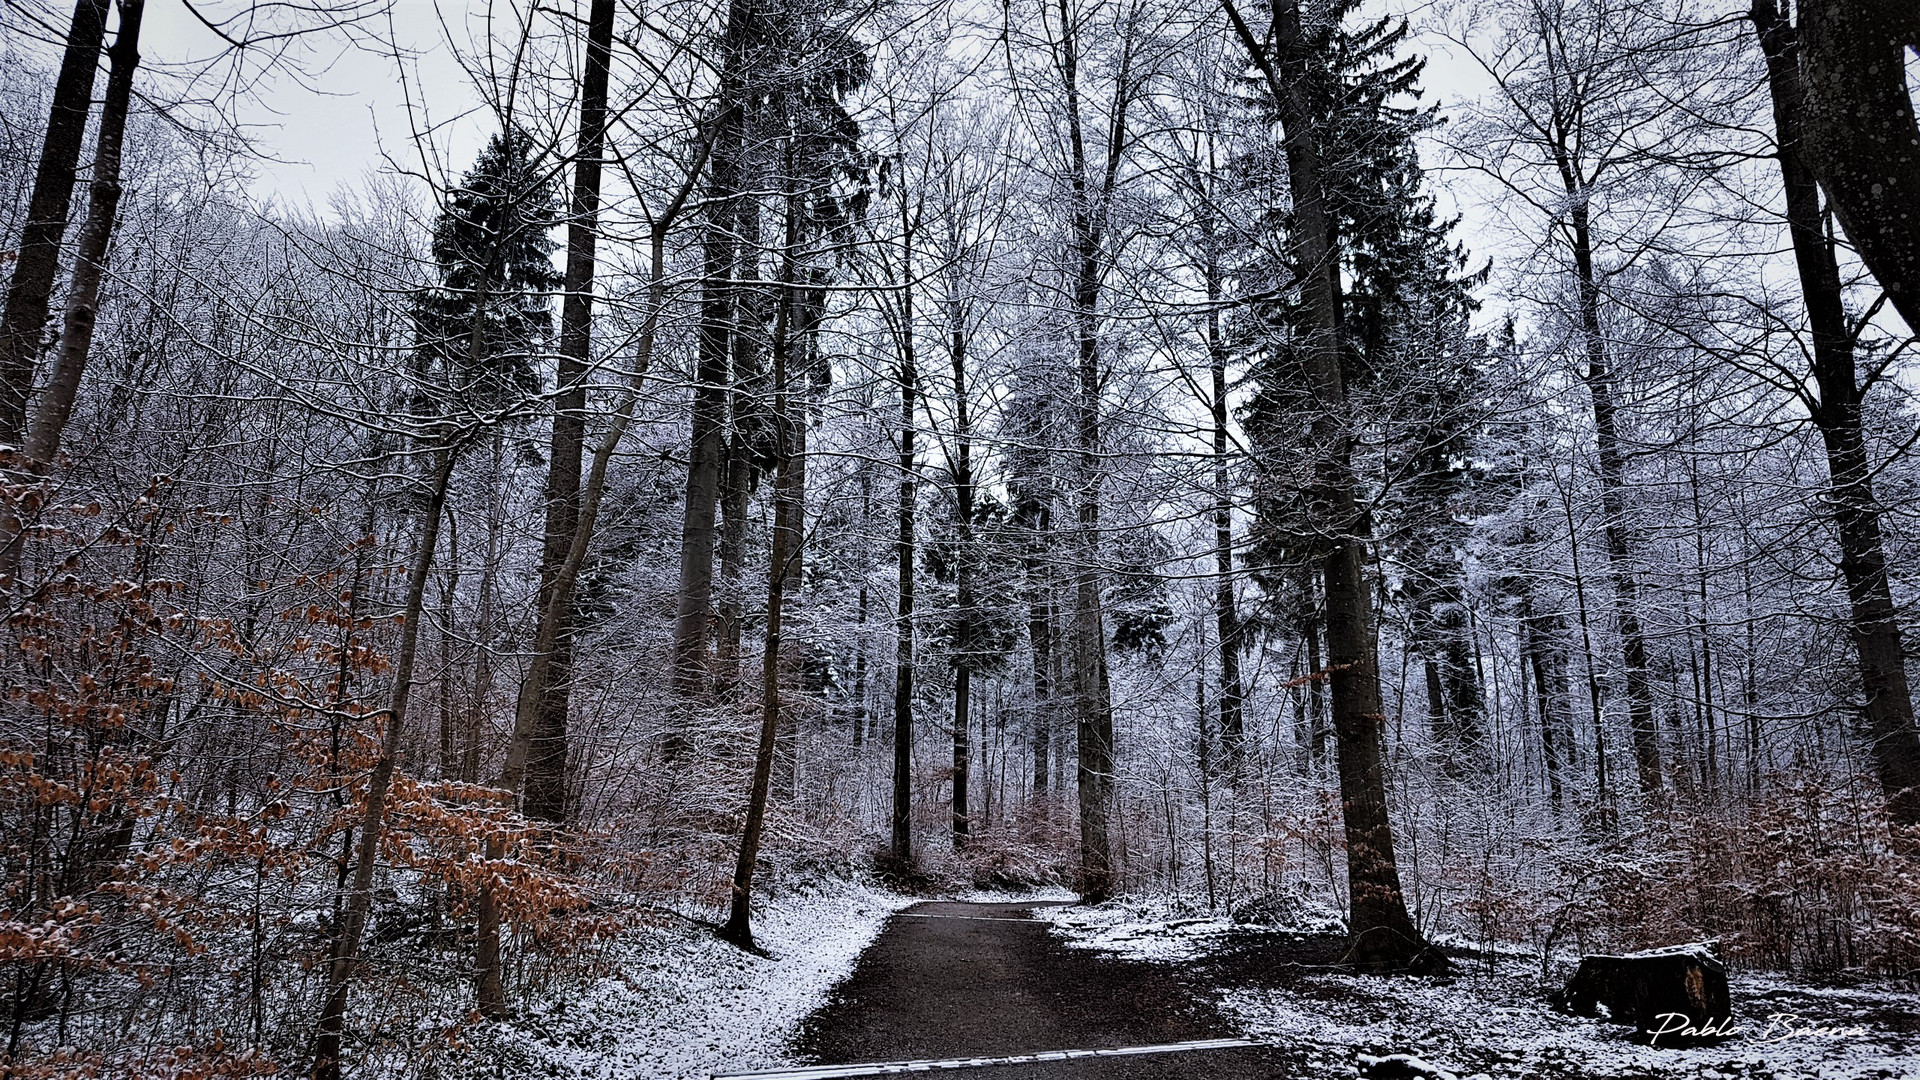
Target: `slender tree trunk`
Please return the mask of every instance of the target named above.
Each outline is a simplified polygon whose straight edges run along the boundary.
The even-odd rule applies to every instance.
[[[1099,537],[1102,484],[1100,403],[1103,391],[1099,329],[1099,306],[1105,267],[1105,224],[1126,129],[1125,105],[1129,75],[1124,51],[1116,77],[1115,105],[1109,121],[1102,185],[1097,188],[1089,181],[1089,161],[1083,129],[1078,74],[1079,53],[1076,23],[1063,0],[1059,8],[1062,41],[1057,53],[1063,87],[1072,167],[1072,233],[1076,263],[1070,300],[1077,350],[1074,569],[1072,677],[1075,720],[1080,846],[1077,890],[1086,902],[1100,902],[1112,895],[1116,879],[1110,833],[1114,780],[1113,724],[1102,603],[1103,580]]]
[[[546,516],[539,596],[542,618],[556,620],[546,664],[529,667],[545,675],[538,685],[540,708],[527,760],[524,811],[535,819],[558,823],[567,819],[568,718],[572,661],[572,597],[556,590],[557,576],[579,528],[587,398],[586,379],[592,356],[592,312],[608,93],[610,54],[616,7],[614,0],[593,0],[588,15],[585,67],[581,83],[580,125],[575,156],[559,344],[558,383],[545,494]]]
[[[1920,826],[1920,747],[1905,664],[1905,646],[1891,592],[1882,536],[1881,512],[1872,487],[1872,469],[1866,443],[1852,336],[1848,328],[1836,258],[1822,234],[1819,189],[1804,157],[1804,100],[1794,29],[1770,0],[1756,0],[1752,13],[1767,60],[1789,228],[1813,340],[1813,374],[1819,398],[1810,411],[1826,448],[1830,476],[1829,499],[1840,540],[1842,572],[1851,605],[1851,628],[1865,700],[1864,731],[1892,821],[1899,826]],[[1895,843],[1909,850],[1915,841],[1895,831]]]
[[[916,499],[914,401],[917,376],[912,335],[911,290],[902,293],[903,318],[899,346],[899,471],[896,544],[898,599],[895,623],[895,683],[892,715],[893,745],[891,824],[891,856],[902,870],[912,865],[912,707],[914,672],[914,519]]]
[[[1592,401],[1608,564],[1615,597],[1616,625],[1621,639],[1630,732],[1641,793],[1652,794],[1662,789],[1662,764],[1648,676],[1648,656],[1638,608],[1638,585],[1631,567],[1637,541],[1629,521],[1625,495],[1625,459],[1618,432],[1616,404],[1599,313],[1599,293],[1585,204],[1576,202],[1572,214],[1579,309],[1587,366],[1583,376]]]
[[[714,144],[704,139],[680,189],[654,221],[649,236],[650,262],[647,307],[636,347],[631,383],[595,447],[580,498],[577,519],[568,548],[554,574],[553,585],[536,620],[536,636],[529,653],[529,668],[516,703],[513,727],[497,787],[512,800],[524,785],[548,676],[546,669],[563,626],[562,613],[568,608],[594,532],[610,462],[629,428],[654,354],[658,327],[666,304],[665,238],[688,198]],[[477,913],[476,986],[479,1010],[491,1019],[505,1016],[505,1004],[501,976],[499,935],[502,911],[490,882],[481,886]],[[503,844],[496,836],[487,843],[486,858],[491,861],[505,857]]]
[[[52,98],[49,118],[0,324],[0,442],[17,443],[24,434],[28,402],[58,270],[61,240],[66,228],[109,10],[108,0],[77,0]]]
[[[1344,811],[1351,918],[1347,963],[1368,970],[1403,970],[1428,950],[1407,912],[1396,863],[1388,809],[1382,708],[1371,595],[1365,576],[1369,523],[1352,465],[1352,436],[1340,356],[1342,325],[1337,237],[1324,191],[1319,131],[1310,86],[1311,48],[1304,37],[1299,0],[1282,0],[1274,5],[1270,39],[1277,51],[1277,66],[1230,0],[1222,0],[1238,36],[1266,78],[1280,116],[1295,216],[1289,242],[1308,318],[1307,338],[1301,344],[1316,407],[1311,436],[1317,453],[1315,496],[1323,510],[1324,550],[1319,559],[1326,605],[1326,636],[1338,770]]]
[[[780,662],[783,604],[790,559],[800,545],[790,457],[788,381],[788,358],[792,303],[790,287],[783,290],[774,339],[773,361],[775,448],[775,516],[767,581],[766,628],[761,667],[761,722],[748,808],[732,884],[729,917],[720,934],[723,938],[747,949],[754,948],[750,909],[752,880],[760,845],[774,762],[780,714]],[[789,199],[787,247],[791,254],[795,234],[793,202]]]
[[[121,172],[122,149],[136,70],[144,0],[119,0],[119,24],[110,53],[110,71],[96,144],[87,215],[80,232],[63,325],[51,376],[35,411],[23,448],[27,458],[43,469],[52,464],[74,404],[93,342],[101,285],[122,191]]]
[[[341,1050],[350,985],[372,904],[373,880],[380,843],[385,828],[386,800],[398,761],[416,659],[424,597],[437,546],[443,511],[455,457],[451,444],[440,447],[427,503],[422,513],[419,544],[409,576],[404,604],[401,639],[394,666],[394,682],[388,706],[382,717],[385,724],[380,750],[367,779],[366,809],[358,830],[348,897],[338,925],[327,967],[327,988],[317,1028],[313,1072],[314,1080],[340,1080]]]
[[[487,502],[487,534],[485,559],[481,573],[474,630],[475,644],[475,664],[466,743],[463,749],[459,778],[465,783],[477,783],[480,775],[482,744],[493,688],[494,599],[504,531],[504,508],[498,503],[503,479],[501,470],[504,447],[502,434],[496,430],[493,438]]]
[[[852,749],[857,753],[862,749],[869,720],[868,685],[868,643],[867,629],[870,607],[870,594],[866,575],[862,573],[858,592],[855,647],[852,731]],[[859,475],[861,494],[861,536],[871,535],[872,511],[871,475],[863,462]]]
[[[974,499],[971,423],[965,367],[967,358],[964,309],[958,297],[949,298],[950,314],[949,352],[954,394],[955,442],[953,473],[958,551],[955,562],[956,604],[959,610],[958,660],[955,667],[952,748],[953,767],[951,817],[954,850],[964,849],[970,828],[969,809],[971,694],[975,617],[971,564],[975,558],[973,529]]]
[[[1023,524],[1028,533],[1028,545],[1023,561],[1023,570],[1028,596],[1028,623],[1031,654],[1032,706],[1030,741],[1033,768],[1032,785],[1035,800],[1044,810],[1049,789],[1049,756],[1053,727],[1052,634],[1053,616],[1051,600],[1052,584],[1045,565],[1045,539],[1051,516],[1041,498],[1031,496],[1022,501]]]
[[[1206,267],[1208,303],[1207,333],[1211,380],[1211,416],[1213,424],[1213,481],[1215,489],[1214,523],[1216,576],[1215,599],[1216,626],[1220,647],[1219,729],[1230,782],[1238,780],[1244,764],[1243,688],[1240,670],[1242,640],[1233,579],[1232,549],[1233,543],[1230,450],[1228,427],[1227,349],[1222,333],[1220,313],[1220,271],[1213,261],[1214,246],[1210,234],[1206,240],[1209,261]]]
[[[1329,720],[1327,702],[1328,679],[1321,642],[1321,622],[1319,597],[1310,580],[1302,581],[1304,613],[1303,634],[1307,664],[1309,719],[1311,735],[1311,760],[1316,766],[1324,763],[1328,756]]]

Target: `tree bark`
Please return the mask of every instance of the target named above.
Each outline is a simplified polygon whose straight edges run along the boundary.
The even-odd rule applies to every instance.
[[[911,289],[902,292],[903,313],[898,376],[900,386],[899,423],[899,479],[897,513],[896,550],[898,598],[895,622],[895,681],[893,705],[893,749],[890,853],[898,868],[904,870],[912,866],[911,771],[914,640],[914,516],[916,500],[914,402],[917,374],[911,328],[912,324]]]
[[[1272,7],[1272,58],[1230,0],[1222,0],[1235,31],[1267,81],[1281,122],[1294,219],[1288,240],[1308,323],[1302,347],[1310,390],[1316,405],[1311,437],[1317,454],[1314,499],[1322,515],[1320,567],[1326,606],[1326,641],[1338,770],[1344,812],[1350,904],[1350,942],[1344,962],[1369,971],[1403,970],[1430,953],[1407,912],[1396,865],[1387,801],[1382,712],[1371,595],[1364,575],[1370,525],[1353,468],[1346,389],[1340,361],[1342,326],[1337,238],[1325,196],[1320,144],[1310,86],[1311,50],[1303,35],[1299,0],[1283,0]]]
[[[1023,571],[1028,597],[1028,625],[1031,656],[1032,704],[1030,747],[1033,768],[1032,789],[1036,802],[1044,808],[1049,789],[1050,751],[1054,726],[1052,669],[1053,631],[1052,583],[1046,567],[1046,538],[1050,524],[1050,513],[1042,497],[1028,493],[1021,499],[1019,511],[1027,537],[1027,549],[1023,558]]]
[[[751,928],[751,886],[769,797],[781,708],[779,683],[783,604],[788,575],[788,561],[801,545],[790,456],[788,381],[792,293],[791,286],[784,289],[777,320],[773,353],[775,449],[775,510],[767,584],[766,626],[761,669],[761,721],[748,806],[732,884],[729,916],[720,936],[747,950],[755,948]],[[795,238],[794,199],[789,198],[787,249],[791,257]]]
[[[975,558],[973,529],[974,499],[971,422],[965,366],[967,355],[963,308],[957,297],[950,299],[949,352],[954,393],[955,453],[952,467],[958,544],[955,562],[956,604],[959,612],[958,653],[954,682],[951,825],[954,850],[964,849],[970,829],[969,810],[971,681],[975,643],[975,604],[971,566]]]
[[[654,355],[658,328],[666,304],[665,241],[669,229],[685,205],[710,152],[712,142],[703,140],[682,184],[666,208],[654,219],[649,236],[650,262],[647,307],[637,343],[631,382],[596,444],[580,498],[578,518],[566,553],[555,571],[552,588],[536,620],[536,637],[529,652],[529,669],[516,702],[513,728],[497,786],[511,800],[523,786],[543,698],[540,689],[549,683],[546,670],[563,627],[562,612],[569,605],[595,529],[610,462],[629,428]],[[505,1015],[499,947],[500,908],[489,884],[482,884],[478,907],[476,983],[479,1011],[493,1019]],[[501,841],[495,837],[487,843],[486,858],[496,861],[505,855]]]
[[[558,383],[545,494],[546,515],[539,596],[542,618],[556,621],[545,664],[530,666],[529,679],[538,671],[539,713],[527,759],[524,811],[535,819],[559,823],[567,818],[568,719],[572,660],[572,595],[556,589],[558,574],[579,529],[587,396],[586,382],[592,351],[592,314],[602,167],[605,144],[610,55],[616,5],[613,0],[593,0],[588,15],[585,66],[581,82],[580,124],[575,155],[559,345]]]
[[[1851,606],[1851,630],[1865,702],[1865,734],[1892,822],[1899,826],[1920,826],[1920,749],[1906,669],[1904,639],[1891,593],[1882,535],[1881,510],[1873,492],[1854,351],[1835,254],[1822,234],[1819,188],[1804,156],[1809,128],[1803,121],[1807,95],[1801,85],[1794,28],[1771,0],[1756,0],[1751,12],[1767,62],[1788,222],[1813,342],[1813,374],[1819,397],[1809,412],[1824,441],[1830,473],[1828,496],[1841,544],[1841,567]],[[1896,830],[1895,843],[1908,850],[1914,842]]]
[[[1910,328],[1920,334],[1920,205],[1920,132],[1906,78],[1906,47],[1920,48],[1920,9],[1909,0],[1819,0],[1802,4],[1799,48],[1801,144],[1796,153],[1818,178],[1851,242]]]
[[[1230,782],[1239,778],[1244,761],[1243,687],[1240,670],[1240,656],[1243,645],[1234,587],[1231,477],[1228,420],[1227,348],[1222,333],[1220,313],[1220,273],[1213,256],[1214,247],[1211,234],[1206,240],[1208,254],[1207,277],[1208,310],[1207,329],[1211,384],[1211,417],[1213,425],[1213,481],[1215,489],[1214,519],[1216,576],[1215,617],[1221,656],[1218,709],[1220,735]]]
[[[138,50],[144,0],[119,0],[120,20],[109,55],[110,71],[96,144],[87,215],[81,229],[64,319],[51,376],[34,413],[23,449],[26,457],[43,470],[54,461],[90,354],[99,304],[99,293],[123,188],[121,177],[122,151],[134,77],[140,58]]]
[[[1078,80],[1078,31],[1065,0],[1059,6],[1062,40],[1058,52],[1071,156],[1072,234],[1076,264],[1070,299],[1077,353],[1074,567],[1072,678],[1077,754],[1076,774],[1080,823],[1080,862],[1076,887],[1085,902],[1096,903],[1111,897],[1116,882],[1109,831],[1114,785],[1113,724],[1102,605],[1103,578],[1099,537],[1102,483],[1100,403],[1103,391],[1099,329],[1099,306],[1105,269],[1105,225],[1125,140],[1130,51],[1124,49],[1114,80],[1116,89],[1099,185],[1091,183]]]
[[[394,683],[384,716],[385,726],[380,751],[367,779],[366,810],[359,826],[347,901],[337,929],[327,967],[327,986],[315,1041],[313,1075],[316,1080],[339,1080],[341,1073],[341,1048],[350,985],[372,904],[373,878],[386,815],[386,801],[398,760],[415,665],[424,597],[434,558],[456,452],[450,442],[440,447],[426,507],[422,512],[420,542],[410,572],[402,611],[403,629],[394,667]]]
[[[61,240],[66,227],[110,5],[106,0],[77,0],[55,86],[45,135],[0,325],[0,442],[17,443],[24,433],[28,402],[59,264]]]
[[[1561,155],[1569,196],[1575,200],[1571,215],[1580,322],[1584,341],[1586,369],[1582,376],[1591,396],[1609,571],[1615,598],[1616,626],[1621,640],[1631,739],[1641,794],[1650,795],[1662,789],[1662,764],[1648,676],[1648,656],[1638,608],[1638,588],[1631,562],[1638,540],[1629,521],[1625,495],[1625,459],[1618,432],[1617,409],[1599,313],[1600,294],[1593,257],[1590,226],[1584,193]]]
[[[725,431],[734,305],[733,273],[737,254],[735,213],[739,194],[744,115],[739,105],[743,77],[741,47],[752,26],[753,8],[743,0],[736,0],[730,6],[723,69],[722,102],[725,112],[714,141],[708,187],[707,220],[702,233],[703,267],[688,470],[683,520],[672,666],[675,688],[686,696],[702,692],[708,683],[707,656],[711,627],[716,521],[726,449]]]

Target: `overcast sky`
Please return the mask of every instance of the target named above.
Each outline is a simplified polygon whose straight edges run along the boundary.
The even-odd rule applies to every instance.
[[[275,76],[264,90],[237,107],[263,156],[255,164],[259,194],[296,206],[304,204],[323,209],[337,188],[357,185],[368,172],[382,166],[381,153],[400,157],[410,169],[418,166],[418,152],[411,138],[409,97],[414,118],[424,114],[438,127],[434,139],[458,172],[477,151],[486,126],[478,116],[461,121],[476,100],[448,45],[449,34],[464,42],[485,10],[486,0],[393,0],[390,34],[407,56],[400,58],[342,44],[336,37],[311,47],[303,61],[311,77]],[[142,52],[149,64],[177,63],[212,54],[217,43],[178,0],[155,0],[148,9]],[[1467,57],[1452,54],[1442,42],[1427,36],[1418,46],[1429,58],[1428,99],[1452,102],[1479,93],[1481,82]],[[1417,23],[1432,20],[1432,5],[1424,0],[1393,0],[1391,7],[1409,12]],[[386,20],[372,28],[388,36]]]

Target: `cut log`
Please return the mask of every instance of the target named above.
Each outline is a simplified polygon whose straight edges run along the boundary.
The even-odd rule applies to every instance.
[[[1367,1080],[1460,1080],[1456,1073],[1428,1063],[1413,1055],[1399,1054],[1376,1056],[1361,1054],[1358,1059],[1360,1075]]]
[[[1554,1006],[1577,1015],[1596,1017],[1603,1006],[1612,1022],[1633,1025],[1636,1037],[1660,1046],[1681,1046],[1717,1042],[1732,1032],[1730,997],[1725,965],[1715,952],[1715,942],[1703,942],[1620,955],[1584,955],[1576,972],[1564,988],[1549,999]]]

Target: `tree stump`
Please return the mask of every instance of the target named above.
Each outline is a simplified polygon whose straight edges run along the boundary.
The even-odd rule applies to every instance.
[[[1732,1027],[1730,997],[1725,965],[1714,952],[1714,943],[1705,942],[1619,955],[1584,955],[1572,979],[1549,1000],[1557,1008],[1579,1015],[1596,1018],[1602,1005],[1613,1022],[1634,1025],[1635,1037],[1659,1046],[1684,1046],[1715,1042],[1728,1036]]]

